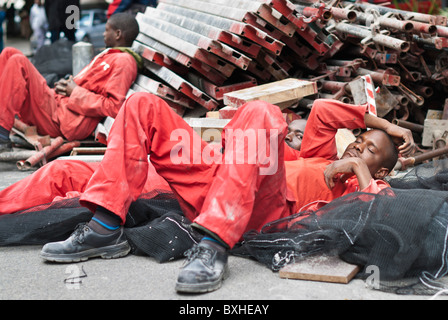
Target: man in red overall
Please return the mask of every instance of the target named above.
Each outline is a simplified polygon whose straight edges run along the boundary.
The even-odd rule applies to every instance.
[[[30,125],[36,126],[39,134],[54,137],[61,136],[68,140],[81,140],[90,136],[100,121],[107,116],[115,117],[123,103],[130,87],[135,80],[138,71],[137,62],[141,58],[129,49],[139,31],[137,22],[132,16],[125,14],[117,14],[107,22],[104,34],[105,43],[108,48],[93,59],[91,63],[74,78],[67,80],[60,80],[53,89],[48,87],[44,78],[21,52],[13,48],[5,48],[0,56],[0,152],[8,151],[12,148],[9,135],[14,123],[14,119],[17,114],[22,121]]]
[[[261,101],[251,102],[241,107],[223,131],[222,154],[203,141],[184,120],[174,113],[164,101],[152,94],[136,93],[127,100],[118,114],[110,134],[107,151],[102,162],[91,178],[80,199],[81,203],[93,211],[94,215],[89,223],[76,231],[65,241],[46,244],[41,250],[41,257],[48,261],[65,262],[82,261],[92,257],[114,258],[126,255],[130,250],[122,229],[129,206],[141,193],[146,181],[149,163],[148,156],[157,173],[166,180],[177,197],[185,216],[193,222],[193,226],[205,235],[202,241],[191,250],[188,262],[179,274],[176,289],[182,292],[206,292],[220,288],[227,266],[227,248],[233,247],[247,230],[260,228],[268,222],[293,214],[304,204],[316,201],[328,201],[354,191],[377,192],[388,185],[382,180],[397,162],[397,150],[389,135],[400,140],[399,151],[406,155],[414,148],[411,132],[369,114],[366,107],[349,105],[332,100],[319,100],[315,102],[306,127],[301,149],[301,159],[284,162],[284,140],[288,128],[279,108]],[[337,151],[334,137],[338,128],[366,128],[366,126],[383,130],[369,130],[349,146],[341,160],[337,160]],[[301,174],[294,174],[297,169]]]

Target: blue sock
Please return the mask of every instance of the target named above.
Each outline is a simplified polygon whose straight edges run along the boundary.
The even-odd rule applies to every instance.
[[[91,219],[98,223],[103,227],[111,231],[113,231],[119,229],[120,226],[118,225],[114,225],[114,226],[106,224],[106,223],[102,221],[97,218],[94,217]]]
[[[217,244],[222,247],[225,248],[225,245],[221,242],[216,239],[215,239],[211,237],[206,236],[202,238],[202,241],[209,241],[213,243]]]
[[[93,230],[99,233],[109,233],[119,229],[121,225],[121,218],[116,215],[110,211],[102,207],[98,207],[94,215],[90,221],[95,223],[89,223]]]

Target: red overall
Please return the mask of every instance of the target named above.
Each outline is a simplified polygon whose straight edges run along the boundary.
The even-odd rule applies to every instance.
[[[19,50],[12,48],[5,48],[0,55],[0,125],[10,131],[14,123],[14,117],[18,115],[26,123],[37,127],[39,135],[62,136],[69,140],[82,140],[89,136],[103,118],[109,116],[114,118],[125,99],[127,93],[137,74],[137,64],[134,58],[129,54],[116,49],[109,49],[100,54],[85,68],[74,79],[77,85],[70,97],[60,95],[46,85],[46,81],[28,59]]]

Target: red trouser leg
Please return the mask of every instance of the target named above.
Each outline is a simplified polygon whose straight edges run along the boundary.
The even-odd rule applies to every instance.
[[[27,124],[36,126],[39,134],[44,135],[48,134],[53,137],[61,136],[61,134],[57,124],[53,122],[51,115],[56,112],[57,104],[54,98],[54,93],[47,85],[45,80],[28,59],[16,49],[7,48],[2,51],[0,58],[0,125],[10,131],[14,123],[14,118],[17,114]]]
[[[54,201],[58,197],[71,197],[80,195],[85,189],[90,179],[95,171],[98,167],[100,163],[86,163],[82,161],[74,160],[57,160],[47,164],[29,176],[0,191],[0,215],[10,214],[29,209],[36,206],[47,204]],[[142,193],[148,193],[154,190],[169,192],[171,191],[168,184],[157,174],[153,166],[149,165],[148,178]]]
[[[68,192],[83,192],[95,170],[98,165],[97,163],[88,164],[81,161],[64,161],[56,160],[46,165],[27,177],[21,180],[0,192],[0,215],[9,214],[17,212],[31,208],[35,206],[49,203],[53,201],[55,197],[65,197]]]
[[[81,198],[81,203],[93,211],[99,205],[119,215],[124,222],[129,206],[141,193],[148,174],[148,155],[158,174],[166,180],[177,197],[186,216],[192,220],[196,217],[200,210],[207,192],[207,188],[214,175],[217,165],[204,163],[201,156],[202,150],[208,146],[182,118],[177,115],[162,99],[147,93],[136,93],[127,99],[116,118],[109,137],[107,151],[100,166],[93,176],[86,190]],[[184,163],[179,163],[179,149],[184,157]]]
[[[291,209],[286,199],[286,184],[284,160],[284,139],[286,135],[287,125],[278,107],[261,101],[256,101],[247,104],[238,110],[233,119],[225,128],[225,161],[219,167],[211,184],[201,212],[194,222],[210,231],[231,247],[235,245],[246,231],[253,229],[259,230],[264,224],[291,214]],[[237,164],[243,154],[249,154],[249,158],[242,164]],[[248,138],[242,143],[242,132]],[[235,143],[229,143],[233,138]],[[251,159],[250,155],[256,157]],[[234,160],[233,165],[230,160]]]

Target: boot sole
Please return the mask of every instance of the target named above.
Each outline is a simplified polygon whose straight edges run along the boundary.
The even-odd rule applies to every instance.
[[[176,282],[176,285],[175,290],[180,293],[204,293],[211,292],[217,290],[222,286],[222,282],[229,277],[229,270],[227,265],[226,264],[223,274],[216,280],[212,282],[202,283],[198,284],[182,283]]]
[[[47,261],[54,262],[66,263],[81,262],[86,261],[91,258],[100,257],[104,259],[114,259],[123,257],[129,254],[131,248],[127,241],[126,241],[119,244],[100,248],[95,248],[91,249],[81,252],[70,254],[55,254],[43,252],[40,253],[41,258]]]

